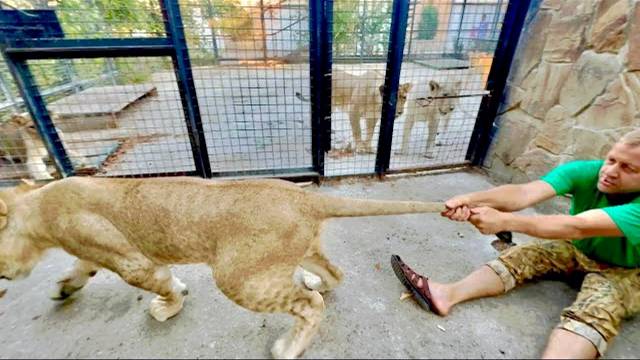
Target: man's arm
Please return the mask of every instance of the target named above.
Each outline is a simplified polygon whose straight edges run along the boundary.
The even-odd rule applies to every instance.
[[[574,216],[568,215],[552,215],[530,216],[502,212],[486,207],[471,210],[472,214],[469,220],[484,234],[492,234],[502,231],[511,231],[523,233],[539,238],[552,239],[579,239],[597,236],[612,237],[625,236],[607,213],[600,209],[589,210]]]
[[[445,204],[450,211],[442,213],[443,215],[458,220],[467,220],[469,214],[467,209],[460,209],[463,207],[472,208],[485,206],[507,212],[519,211],[526,208],[553,197],[556,193],[552,186],[543,181],[539,180],[524,184],[514,185],[504,185],[493,188],[489,190],[460,195],[448,200]],[[457,216],[453,215],[457,209]]]

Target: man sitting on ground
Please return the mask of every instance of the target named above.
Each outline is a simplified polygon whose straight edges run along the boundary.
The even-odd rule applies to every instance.
[[[502,294],[527,281],[549,274],[584,275],[582,286],[575,302],[562,312],[560,324],[552,331],[543,358],[593,358],[603,355],[608,345],[617,334],[621,320],[640,312],[640,130],[635,130],[622,137],[611,149],[604,160],[571,162],[557,167],[539,180],[519,185],[504,185],[489,190],[456,196],[446,202],[447,210],[442,215],[456,221],[470,221],[482,234],[493,234],[503,231],[519,232],[543,239],[510,248],[493,261],[479,268],[460,281],[448,284],[434,282],[414,272],[396,255],[392,256],[392,265],[396,274],[424,308],[445,317],[456,304],[472,299]],[[570,215],[527,216],[511,213],[539,203],[555,196],[572,194]]]

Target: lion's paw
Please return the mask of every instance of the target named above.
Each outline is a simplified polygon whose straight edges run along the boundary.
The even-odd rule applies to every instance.
[[[187,286],[178,279],[174,277],[173,280],[173,288],[174,296],[168,297],[158,296],[151,301],[150,306],[150,315],[158,321],[163,322],[179,313],[183,306],[185,297],[188,293]]]
[[[158,321],[163,322],[179,313],[183,306],[185,297],[180,293],[179,295],[175,295],[171,300],[161,296],[158,296],[151,301],[150,306],[150,315]]]

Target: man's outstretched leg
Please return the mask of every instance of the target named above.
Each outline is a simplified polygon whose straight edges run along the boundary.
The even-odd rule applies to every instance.
[[[448,284],[438,283],[428,279],[418,274],[405,264],[402,261],[397,255],[394,255],[391,261],[397,276],[406,287],[413,292],[419,304],[425,308],[425,310],[432,311],[441,316],[446,316],[454,305],[468,300],[499,295],[513,287],[507,288],[504,281],[496,270],[489,265],[480,267],[460,281]]]
[[[463,279],[457,282],[449,284],[441,284],[430,280],[428,285],[431,293],[433,305],[438,314],[442,316],[446,316],[454,305],[466,301],[479,298],[495,296],[505,293],[505,288],[501,279],[489,266],[482,266]],[[418,288],[425,284],[419,283]],[[425,280],[419,279],[420,283]]]
[[[561,241],[535,241],[528,244],[514,247],[504,252],[498,259],[494,260],[479,268],[458,282],[447,284],[437,283],[415,272],[396,255],[392,256],[391,262],[397,277],[414,295],[421,306],[442,316],[446,316],[455,305],[468,300],[499,295],[511,290],[517,285],[549,273],[566,273],[572,270],[576,270],[575,259],[575,248],[569,242]]]

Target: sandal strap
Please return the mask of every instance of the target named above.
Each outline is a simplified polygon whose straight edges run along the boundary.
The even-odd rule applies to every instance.
[[[410,267],[403,263],[400,263],[401,267],[407,278],[414,286],[417,290],[421,292],[423,296],[430,299],[431,296],[427,282],[428,282],[428,277],[423,276],[411,269]],[[420,279],[422,280],[421,286],[418,286]]]

